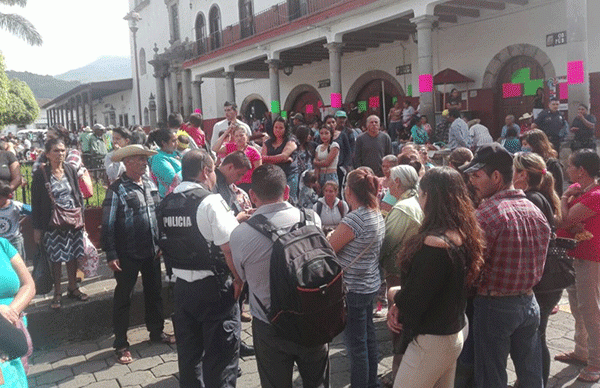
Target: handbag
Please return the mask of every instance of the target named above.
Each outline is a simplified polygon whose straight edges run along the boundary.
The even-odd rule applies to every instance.
[[[45,185],[52,203],[52,208],[49,226],[54,229],[82,229],[84,226],[82,207],[77,207],[69,209],[57,204],[53,195],[50,183],[46,173],[45,168],[42,168],[45,180],[46,181]]]
[[[568,256],[567,251],[575,248],[578,240],[556,237],[558,238],[551,239],[542,276],[538,284],[533,287],[534,292],[539,293],[558,291],[562,290],[574,284],[575,280],[574,259]]]
[[[54,282],[49,262],[46,251],[42,244],[38,244],[38,249],[37,253],[34,258],[34,265],[32,275],[35,285],[37,295],[44,295],[48,293],[52,290]]]

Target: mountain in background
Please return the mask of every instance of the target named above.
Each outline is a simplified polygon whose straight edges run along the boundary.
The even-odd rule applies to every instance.
[[[37,100],[38,99],[53,99],[74,88],[81,83],[77,81],[67,81],[56,79],[55,77],[48,75],[40,75],[28,72],[20,72],[7,70],[6,73],[9,79],[15,78],[27,83]]]
[[[78,81],[82,83],[98,82],[105,81],[129,78],[132,78],[131,59],[128,57],[102,56],[95,61],[87,65],[77,69],[71,70],[62,74],[56,75],[55,78],[66,81]]]

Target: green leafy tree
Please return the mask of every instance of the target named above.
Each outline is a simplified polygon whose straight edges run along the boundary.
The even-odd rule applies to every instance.
[[[0,126],[11,124],[26,125],[34,122],[39,117],[39,107],[31,90],[26,83],[17,79],[9,80],[5,72],[3,56],[0,53]]]
[[[25,40],[29,45],[42,45],[43,41],[40,34],[33,25],[25,18],[17,14],[0,13],[0,28],[4,29],[20,38]],[[0,0],[0,5],[12,6],[17,5],[23,7],[27,5],[27,0]]]

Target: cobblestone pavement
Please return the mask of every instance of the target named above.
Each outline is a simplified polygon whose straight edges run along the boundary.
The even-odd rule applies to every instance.
[[[132,345],[131,350],[135,361],[127,366],[116,364],[112,347],[112,337],[104,337],[92,342],[71,343],[53,349],[34,352],[29,373],[30,387],[48,387],[71,388],[86,387],[95,388],[152,387],[178,387],[177,372],[177,356],[175,346],[149,343],[147,332],[144,327],[137,327],[129,330],[129,340]],[[547,334],[548,342],[552,356],[563,351],[573,350],[574,321],[570,313],[565,293],[560,305],[561,309],[556,315],[551,316]],[[342,340],[339,336],[332,344],[330,351],[332,388],[349,387],[349,362]],[[551,365],[551,379],[548,387],[585,387],[600,388],[600,384],[587,384],[575,381],[580,368],[553,361]],[[391,339],[383,319],[378,319],[376,323],[380,354],[379,373],[384,374],[391,370]],[[243,374],[238,380],[237,387],[250,388],[260,387],[255,358],[251,357],[239,361]],[[252,344],[251,325],[244,322],[242,337],[248,344]],[[294,387],[301,387],[302,383],[296,370],[294,374]],[[512,364],[509,360],[509,381],[514,381],[515,377]],[[171,322],[167,320],[165,331],[172,332]]]

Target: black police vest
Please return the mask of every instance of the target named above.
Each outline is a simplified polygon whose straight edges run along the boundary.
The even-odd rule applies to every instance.
[[[166,264],[173,268],[189,270],[210,270],[217,274],[228,270],[221,249],[213,243],[208,243],[199,230],[196,218],[197,209],[204,198],[212,193],[202,187],[188,191],[168,194],[161,202],[157,209],[157,215],[159,231],[159,245],[162,251]]]

